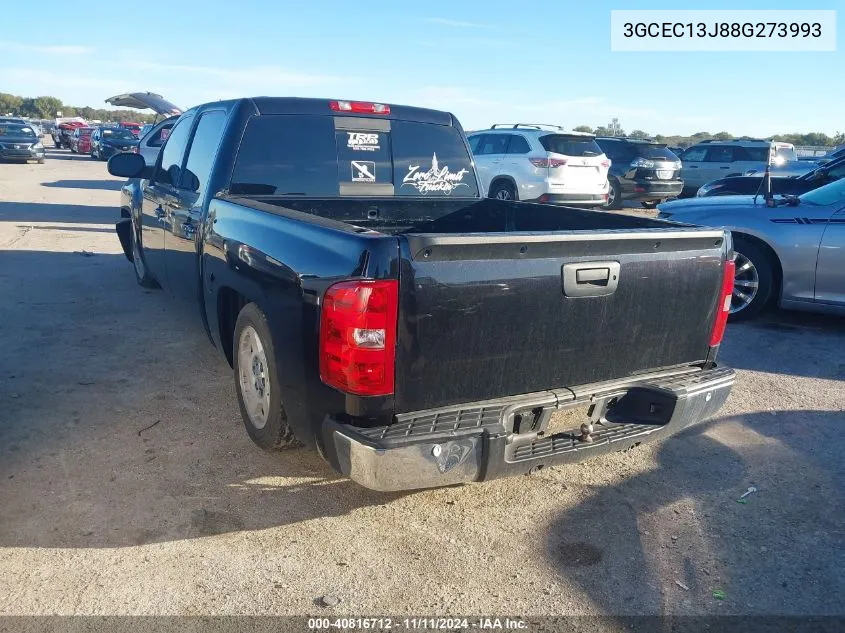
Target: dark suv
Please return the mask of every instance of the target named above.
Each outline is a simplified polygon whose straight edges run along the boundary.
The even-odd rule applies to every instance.
[[[680,159],[664,145],[647,140],[624,138],[596,138],[597,142],[611,162],[608,176],[609,186],[608,201],[603,207],[609,209],[620,209],[624,200],[640,202],[648,209],[667,199],[679,196],[683,188]]]

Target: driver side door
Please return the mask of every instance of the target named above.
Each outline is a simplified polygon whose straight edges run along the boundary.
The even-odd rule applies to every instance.
[[[142,185],[142,197],[140,225],[140,243],[143,249],[144,261],[149,272],[164,289],[170,291],[166,273],[165,250],[165,233],[169,230],[168,221],[169,206],[176,197],[176,186],[194,117],[191,113],[179,119],[160,154],[155,165],[153,177]]]

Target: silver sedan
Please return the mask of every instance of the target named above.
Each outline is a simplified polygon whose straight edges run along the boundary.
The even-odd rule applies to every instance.
[[[845,178],[796,197],[777,197],[774,206],[768,206],[762,196],[731,196],[677,200],[659,205],[659,218],[690,224],[727,228],[731,230],[736,257],[736,275],[731,308],[731,319],[750,318],[774,303],[786,309],[845,314]]]

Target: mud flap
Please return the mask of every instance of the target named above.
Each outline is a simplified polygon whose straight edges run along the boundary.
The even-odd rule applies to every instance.
[[[131,262],[133,261],[131,238],[132,223],[131,218],[123,218],[116,223],[115,228],[124,253],[128,260]]]

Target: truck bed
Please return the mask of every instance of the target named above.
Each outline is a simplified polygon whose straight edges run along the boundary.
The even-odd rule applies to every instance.
[[[396,414],[629,377],[643,372],[704,363],[720,290],[726,249],[723,230],[683,227],[650,218],[496,200],[258,200],[251,198],[232,201],[288,217],[309,218],[344,231],[365,232],[371,245],[374,231],[398,242],[400,295],[394,410]],[[586,279],[606,271],[607,279]],[[567,274],[571,276],[571,289],[564,288]]]

